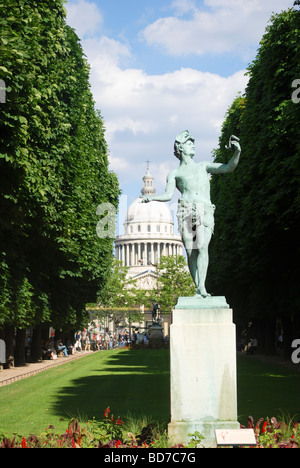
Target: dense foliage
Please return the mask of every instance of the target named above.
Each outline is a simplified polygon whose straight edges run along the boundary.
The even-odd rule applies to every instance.
[[[105,283],[112,257],[112,239],[99,239],[96,234],[97,217],[96,210],[99,203],[108,202],[117,207],[119,191],[117,177],[108,170],[107,149],[102,118],[95,109],[89,82],[89,69],[78,38],[73,30],[66,24],[63,0],[0,0],[0,46],[1,56],[0,77],[6,83],[6,104],[0,104],[0,309],[0,327],[9,326],[19,329],[49,323],[58,328],[75,328],[85,319],[85,303],[95,301],[97,290]]]
[[[255,60],[248,68],[249,80],[245,95],[237,98],[229,110],[223,125],[219,148],[215,152],[215,162],[227,162],[228,152],[224,147],[232,133],[240,136],[242,149],[241,161],[235,173],[224,176],[214,176],[212,182],[212,200],[217,205],[215,235],[211,245],[211,264],[209,274],[210,288],[217,294],[225,294],[235,311],[238,322],[244,324],[253,319],[258,326],[257,333],[261,344],[268,344],[268,335],[273,348],[275,343],[276,322],[283,325],[286,344],[290,346],[290,336],[300,331],[300,297],[298,285],[300,259],[298,242],[300,219],[300,106],[292,98],[294,81],[300,78],[300,47],[299,38],[300,12],[292,8],[273,17],[263,37]]]
[[[170,256],[168,257],[161,257],[158,268],[159,274],[159,282],[157,294],[158,298],[157,301],[160,305],[162,313],[169,313],[175,307],[180,296],[191,296],[195,295],[195,286],[188,270],[186,261],[183,256]]]
[[[139,320],[143,320],[143,316],[136,310],[142,303],[146,308],[153,309],[153,302],[160,304],[160,312],[162,315],[170,313],[177,303],[179,296],[191,296],[195,294],[195,287],[188,269],[186,261],[183,256],[170,256],[166,257],[162,256],[158,264],[155,272],[156,276],[156,284],[152,290],[144,290],[139,288],[137,281],[128,277],[128,272],[129,268],[122,265],[122,262],[115,260],[112,264],[110,275],[105,287],[101,290],[98,299],[98,305],[103,311],[104,316],[109,315],[111,318],[119,320],[124,316],[131,317],[131,321]],[[93,313],[91,308],[90,313],[94,316],[100,317],[100,308]],[[118,309],[114,313],[113,308]],[[127,307],[128,311],[124,311]]]

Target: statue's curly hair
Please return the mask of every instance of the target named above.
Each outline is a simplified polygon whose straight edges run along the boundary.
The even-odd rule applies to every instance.
[[[176,157],[180,160],[181,160],[182,144],[180,142],[176,141],[175,140],[174,147],[174,153],[175,157]]]

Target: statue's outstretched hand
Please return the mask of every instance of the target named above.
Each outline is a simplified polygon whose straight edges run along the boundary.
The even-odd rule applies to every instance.
[[[141,197],[141,203],[148,203],[152,201],[152,196],[148,195]]]
[[[241,147],[239,142],[240,140],[239,138],[232,134],[229,140],[229,145],[225,147],[227,148],[225,149],[231,149],[233,148],[238,150],[241,151]]]

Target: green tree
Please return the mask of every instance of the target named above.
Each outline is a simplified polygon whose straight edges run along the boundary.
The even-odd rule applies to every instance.
[[[102,307],[125,307],[131,305],[132,297],[131,291],[130,287],[132,283],[127,278],[129,268],[123,265],[123,263],[115,259],[113,260],[111,267],[111,271],[107,281],[104,287],[100,289],[97,302]]]
[[[157,301],[160,305],[162,314],[171,312],[171,311],[175,306],[180,296],[191,296],[195,295],[195,287],[190,274],[187,268],[187,264],[185,258],[182,256],[170,256],[166,257],[161,257],[158,267],[159,283],[158,291],[156,292],[157,296]]]
[[[87,319],[85,304],[96,299],[97,291],[107,280],[112,259],[113,239],[99,239],[96,234],[97,217],[96,210],[100,203],[108,202],[117,207],[119,192],[117,177],[109,171],[104,125],[101,115],[95,109],[89,82],[89,67],[84,56],[80,42],[74,31],[66,24],[63,0],[8,0],[4,3],[0,1],[0,48],[2,60],[0,74],[6,85],[6,104],[0,104],[0,243],[1,247],[0,282],[4,299],[0,322],[17,328],[50,323],[59,328],[75,328]]]
[[[300,78],[299,11],[290,9],[272,17],[271,21],[261,42],[257,57],[248,69],[249,81],[245,96],[236,100],[226,117],[216,157],[220,162],[225,156],[223,149],[224,142],[228,136],[227,131],[237,132],[241,139],[242,151],[241,162],[235,174],[222,182],[213,179],[212,193],[217,206],[216,235],[211,246],[212,262],[209,277],[219,291],[223,289],[238,315],[246,320],[255,318],[261,329],[265,329],[270,333],[261,337],[261,341],[271,341],[274,346],[275,322],[279,317],[285,324],[286,341],[289,346],[289,329],[294,328],[299,316],[300,301],[296,279],[299,275],[299,252],[298,235],[300,199],[299,185],[300,175],[299,151],[300,147],[300,107],[292,99],[294,80]]]
[[[223,163],[228,162],[228,151],[225,147],[232,133],[241,137],[242,151],[241,160],[238,167],[234,173],[211,177],[211,193],[212,201],[216,205],[215,218],[215,229],[210,246],[210,262],[207,281],[209,290],[215,295],[223,295],[227,296],[237,315],[240,306],[246,316],[248,311],[243,308],[248,306],[247,298],[250,294],[253,277],[249,273],[245,275],[242,267],[244,260],[240,252],[240,230],[243,223],[243,202],[246,195],[243,185],[243,178],[245,163],[241,125],[246,103],[245,97],[238,96],[227,111],[219,142],[219,146],[214,152],[214,162]],[[245,296],[246,303],[241,306],[241,302]],[[251,230],[247,235],[251,235]],[[249,291],[249,295],[244,292]]]
[[[10,277],[9,268],[5,260],[5,254],[2,254],[0,262],[0,329],[8,319],[9,315],[10,294],[9,287],[10,281]]]
[[[112,320],[117,324],[123,322],[140,322],[144,320],[144,317],[140,309],[140,305],[144,304],[146,295],[144,291],[138,289],[134,280],[128,278],[128,274],[129,268],[123,265],[123,263],[115,259],[114,260],[111,266],[111,270],[106,285],[99,291],[98,300],[98,306],[102,309],[98,309],[92,316],[96,314],[98,319],[102,317],[102,323],[107,317]]]

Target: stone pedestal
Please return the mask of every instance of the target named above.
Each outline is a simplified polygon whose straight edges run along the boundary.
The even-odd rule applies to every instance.
[[[163,347],[163,331],[162,327],[159,323],[155,322],[154,322],[152,326],[149,329],[149,343],[150,347],[158,348]]]
[[[173,312],[173,320],[170,331],[171,409],[171,421],[168,427],[168,432],[170,439],[173,443],[188,443],[190,439],[187,434],[199,431],[205,438],[202,444],[206,447],[216,447],[215,429],[238,429],[237,414],[236,365],[236,344],[235,325],[233,324],[232,313],[224,297],[209,297],[204,299],[197,296],[193,298],[180,298]]]

